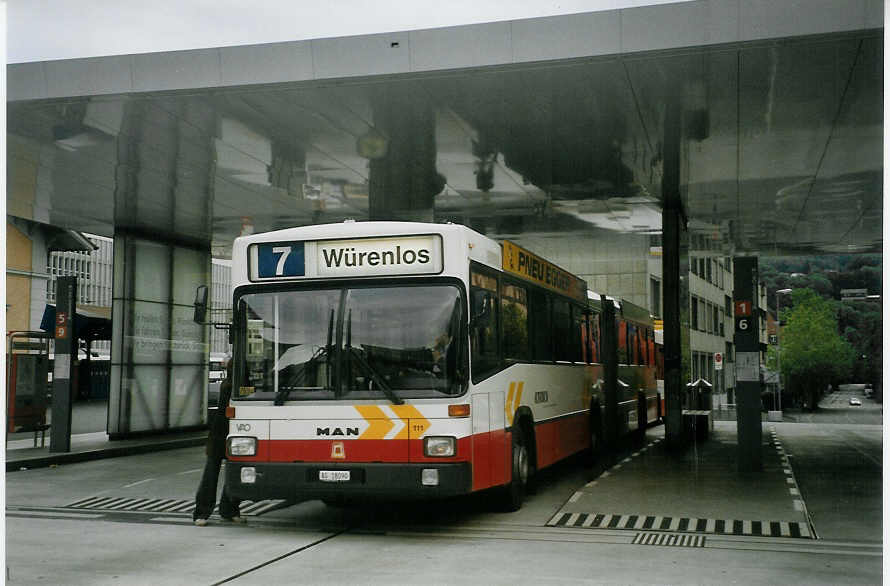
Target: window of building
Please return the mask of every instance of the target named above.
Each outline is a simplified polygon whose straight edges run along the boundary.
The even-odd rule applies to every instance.
[[[699,330],[698,321],[698,298],[695,296],[691,296],[691,302],[690,323],[692,330]]]
[[[661,285],[660,281],[654,278],[650,278],[650,309],[653,315],[657,317],[661,317]]]

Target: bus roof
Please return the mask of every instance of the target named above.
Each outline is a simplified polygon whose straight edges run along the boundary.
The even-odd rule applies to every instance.
[[[517,277],[583,302],[585,298],[586,281],[509,241],[499,243],[463,225],[413,222],[376,221],[358,222],[348,220],[343,222],[290,228],[240,237],[235,240],[232,257],[232,282],[235,287],[251,283],[291,281],[348,277],[373,277],[450,275],[466,278],[468,259],[511,274]]]
[[[467,258],[498,269],[502,263],[501,248],[497,242],[463,225],[430,223],[377,221],[358,222],[348,220],[343,222],[290,228],[240,237],[234,241],[232,257],[232,283],[234,287],[250,283],[299,280],[315,278],[324,279],[352,276],[373,277],[446,274],[458,275],[456,268],[464,266]],[[284,259],[282,249],[290,256]]]

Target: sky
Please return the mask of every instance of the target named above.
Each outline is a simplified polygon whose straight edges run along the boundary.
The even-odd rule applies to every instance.
[[[7,63],[13,63],[276,42],[399,31],[597,11],[673,2],[677,0],[305,0],[7,0]]]

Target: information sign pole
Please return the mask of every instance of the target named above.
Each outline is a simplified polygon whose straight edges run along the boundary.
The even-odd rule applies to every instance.
[[[54,338],[54,359],[51,407],[50,452],[69,452],[72,408],[72,382],[71,377],[73,364],[77,357],[77,341],[74,330],[76,307],[76,277],[59,277],[56,282],[56,312]]]
[[[735,325],[734,342],[736,349],[735,373],[736,387],[738,450],[738,468],[740,472],[750,472],[762,470],[762,441],[759,322],[758,301],[758,266],[756,257],[739,257],[734,259],[734,305]]]

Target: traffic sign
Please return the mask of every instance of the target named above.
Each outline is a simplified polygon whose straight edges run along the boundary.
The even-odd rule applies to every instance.
[[[723,357],[722,353],[719,353],[719,352],[714,354],[714,362],[715,370],[722,370],[723,368]]]

